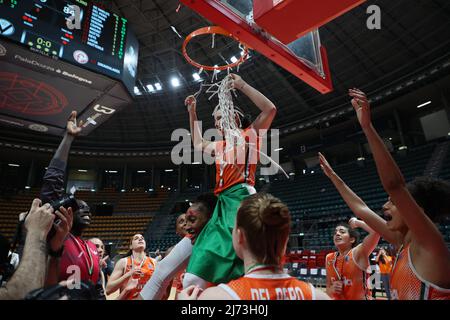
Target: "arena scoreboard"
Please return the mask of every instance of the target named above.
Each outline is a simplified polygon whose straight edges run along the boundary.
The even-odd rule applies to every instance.
[[[0,0],[0,123],[15,125],[38,131],[59,134],[64,127],[71,110],[76,110],[87,123],[88,128],[82,131],[87,134],[113,114],[132,101],[137,72],[139,45],[136,37],[130,28],[128,20],[114,13],[108,11],[100,4],[85,0]]]

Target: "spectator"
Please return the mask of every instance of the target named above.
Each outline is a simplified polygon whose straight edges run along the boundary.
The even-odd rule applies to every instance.
[[[387,254],[385,249],[381,248],[378,253],[376,260],[380,270],[380,273],[384,289],[386,293],[388,300],[391,300],[390,291],[390,284],[389,286],[390,278],[390,274],[392,270],[392,257],[388,255]]]
[[[58,283],[65,285],[74,281],[90,282],[95,285],[99,283],[100,275],[100,263],[97,250],[94,244],[81,238],[84,230],[90,225],[91,219],[90,207],[83,200],[76,200],[78,208],[74,213],[73,225],[65,225],[70,231],[67,238],[63,239],[64,245],[61,249],[53,245],[53,240],[60,241],[57,234],[51,241],[49,253],[51,257],[50,261],[49,272],[46,285],[54,285]],[[43,186],[41,190],[41,199],[48,202],[60,200],[64,194],[64,180],[70,147],[74,139],[82,130],[82,121],[77,125],[76,117],[77,113],[73,110],[68,121],[65,135],[50,163],[44,177]],[[98,288],[99,298],[105,297],[101,286]],[[73,278],[79,275],[80,279]],[[73,266],[78,267],[77,271]]]
[[[25,220],[24,226],[27,232],[24,250],[22,258],[17,270],[4,288],[0,288],[0,300],[14,300],[23,299],[28,292],[43,287],[47,268],[47,235],[51,228],[56,215],[63,221],[68,221],[69,224],[72,217],[71,209],[67,210],[60,208],[61,213],[57,211],[53,215],[53,209],[48,203],[40,207],[41,201],[38,199],[34,199],[29,212]],[[63,228],[55,227],[59,231],[64,232]],[[54,241],[54,245],[58,244]]]

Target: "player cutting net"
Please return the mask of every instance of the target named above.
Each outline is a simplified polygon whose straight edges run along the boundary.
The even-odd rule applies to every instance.
[[[213,283],[220,283],[227,282],[242,275],[244,271],[242,262],[236,255],[233,248],[231,235],[235,222],[237,210],[242,200],[256,192],[254,188],[256,168],[259,158],[259,140],[264,130],[268,130],[276,114],[276,106],[262,94],[248,84],[239,76],[235,74],[229,74],[219,85],[217,91],[219,102],[213,113],[215,121],[215,126],[225,139],[214,142],[203,140],[196,113],[196,101],[191,97],[186,98],[190,119],[191,135],[196,149],[214,155],[216,162],[216,181],[215,194],[219,197],[213,216],[198,237],[192,253],[184,280],[183,286],[186,287],[191,284],[198,284],[202,289]],[[261,112],[255,121],[251,124],[240,121],[242,114],[234,108],[232,97],[232,90],[238,90],[251,99]]]
[[[187,241],[183,241],[176,245],[170,254],[165,259],[173,262],[165,267],[164,274],[158,282],[149,283],[140,295],[145,299],[155,299],[165,290],[166,280],[174,276],[179,269],[183,268],[183,261],[190,259],[182,286],[196,285],[203,289],[212,284],[225,283],[244,274],[243,262],[235,254],[232,243],[232,233],[238,208],[242,200],[257,191],[254,189],[256,169],[259,158],[260,138],[270,127],[276,113],[276,106],[261,93],[247,83],[239,76],[231,73],[218,84],[211,85],[207,92],[219,96],[219,103],[213,113],[216,128],[223,135],[223,140],[211,142],[203,139],[196,112],[196,100],[194,96],[187,97],[185,101],[189,113],[191,134],[195,148],[215,157],[216,166],[216,182],[215,193],[219,198],[210,221],[196,238],[193,248]],[[232,93],[236,89],[247,96],[261,111],[255,121],[251,122],[241,118],[243,114],[235,108],[232,99]]]

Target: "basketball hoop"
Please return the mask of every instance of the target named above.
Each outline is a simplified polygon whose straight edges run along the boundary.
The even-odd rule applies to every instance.
[[[213,34],[213,38],[215,34],[223,35],[232,39],[238,41],[232,34],[221,27],[217,26],[211,26],[209,27],[204,27],[196,30],[187,36],[184,42],[182,47],[182,51],[183,55],[188,62],[194,66],[202,70],[213,71],[217,71],[228,70],[238,66],[247,60],[249,56],[248,48],[245,44],[240,43],[242,47],[243,51],[240,58],[235,62],[230,64],[218,66],[211,66],[203,65],[191,59],[186,50],[187,45],[194,37],[202,35]]]

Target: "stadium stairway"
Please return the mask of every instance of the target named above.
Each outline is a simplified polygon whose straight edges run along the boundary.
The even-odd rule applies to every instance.
[[[444,166],[444,162],[446,158],[450,148],[450,141],[446,141],[437,145],[426,167],[424,174],[425,176],[429,176],[435,178],[437,178],[439,175]]]
[[[148,248],[151,252],[159,248],[153,244],[159,243],[161,239],[168,231],[170,222],[169,215],[176,201],[179,196],[179,192],[172,192],[158,212],[154,217],[154,219],[151,224],[149,224],[145,233],[145,238],[147,242]]]

